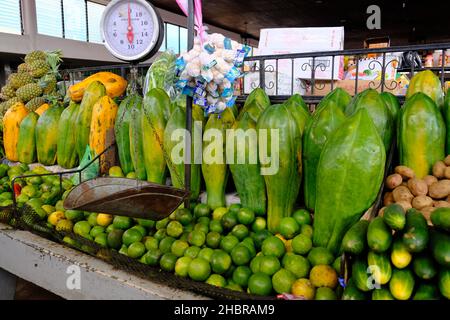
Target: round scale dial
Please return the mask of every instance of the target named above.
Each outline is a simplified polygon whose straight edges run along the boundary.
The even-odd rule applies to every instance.
[[[163,24],[161,18],[154,8],[148,1],[142,0],[113,0],[107,6],[103,14],[101,24],[102,34],[106,47],[113,55],[122,60],[127,61],[140,61],[145,60],[158,51],[163,39]]]

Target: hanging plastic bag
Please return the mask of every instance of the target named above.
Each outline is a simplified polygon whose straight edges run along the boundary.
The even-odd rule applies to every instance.
[[[175,74],[176,66],[175,62],[178,57],[171,51],[167,51],[160,54],[152,64],[148,70],[144,81],[143,88],[143,96],[145,96],[151,89],[155,88],[159,88],[165,90],[168,95],[172,100],[176,98],[177,94],[175,87]]]
[[[89,164],[92,160],[94,157],[91,152],[89,145],[87,145],[86,148],[85,152],[83,156],[77,169],[79,170],[83,169],[81,172],[81,182],[96,178],[99,174],[100,169],[98,160],[93,162],[94,163]],[[80,175],[78,174],[74,174],[71,179],[72,183],[76,185],[80,184]],[[84,167],[87,166],[86,168]]]

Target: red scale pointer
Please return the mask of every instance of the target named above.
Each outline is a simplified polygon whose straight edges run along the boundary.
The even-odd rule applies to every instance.
[[[131,10],[130,3],[128,3],[128,27],[127,38],[130,44],[133,44],[134,36],[133,28],[131,20]]]

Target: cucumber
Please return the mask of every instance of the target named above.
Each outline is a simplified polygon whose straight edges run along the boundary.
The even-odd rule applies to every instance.
[[[401,238],[397,238],[399,239],[394,240],[394,242],[391,253],[391,261],[394,266],[399,269],[403,269],[409,265],[412,259],[412,255],[411,254],[407,249],[406,245],[403,242]]]
[[[422,254],[414,258],[413,265],[413,269],[415,274],[420,278],[424,280],[428,280],[433,278],[437,273],[438,271],[437,267],[435,263],[428,255]]]
[[[372,300],[395,300],[391,293],[388,289],[384,288],[380,288],[373,291],[372,292]]]
[[[353,225],[346,233],[343,239],[342,243],[342,247],[343,251],[349,253],[357,255],[362,253],[366,247],[366,235],[369,222],[368,220],[360,220]]]
[[[396,230],[401,230],[404,228],[406,220],[404,208],[398,204],[395,203],[388,206],[386,208],[384,212],[383,219],[384,221],[391,229]]]
[[[367,259],[369,268],[372,268],[373,276],[376,282],[377,283],[382,285],[388,283],[390,279],[392,274],[392,270],[389,258],[387,254],[383,253],[377,253],[372,251],[368,253]]]
[[[392,232],[385,223],[382,217],[377,217],[371,221],[368,227],[367,236],[367,242],[369,247],[374,251],[379,253],[384,252],[390,248],[392,241]]]
[[[389,288],[391,293],[395,299],[400,300],[407,300],[411,297],[414,287],[415,282],[414,277],[412,271],[408,269],[404,269],[400,270],[398,269],[394,269],[391,279],[389,283]]]
[[[366,300],[366,296],[365,293],[359,290],[354,283],[352,278],[350,278],[347,285],[346,286],[342,295],[341,300]]]
[[[423,251],[426,247],[428,243],[429,237],[427,222],[426,220],[420,212],[414,209],[410,209],[406,214],[406,219],[405,232],[403,235],[403,242],[406,246],[408,251],[415,253]]]
[[[431,231],[431,248],[432,254],[434,258],[440,265],[450,269],[450,235],[446,233],[436,230]]]
[[[438,300],[440,297],[439,291],[435,284],[433,283],[423,283],[418,286],[418,287],[414,295],[413,300]]]
[[[370,290],[374,288],[369,287],[371,282],[369,278],[368,268],[368,264],[367,263],[364,259],[359,258],[358,257],[354,263],[353,262],[352,269],[352,275],[353,281],[356,287],[360,290],[364,292],[370,291]]]
[[[435,227],[442,229],[448,232],[450,232],[450,208],[448,208],[442,207],[444,208],[439,208],[435,210],[431,213],[431,221]]]
[[[448,269],[442,269],[439,274],[439,279],[438,283],[439,289],[441,293],[445,298],[450,299],[450,269],[446,268]]]

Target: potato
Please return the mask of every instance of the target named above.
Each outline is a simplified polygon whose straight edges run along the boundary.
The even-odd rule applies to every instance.
[[[450,203],[446,201],[435,201],[434,200],[433,205],[435,208],[444,207],[450,207]]]
[[[384,195],[383,202],[384,206],[387,206],[395,202],[393,196],[392,192],[386,192]]]
[[[423,215],[427,221],[428,225],[432,225],[430,217],[432,212],[437,208],[434,207],[426,207],[420,210],[420,211]]]
[[[436,177],[435,177],[431,175],[428,175],[423,178],[423,179],[426,183],[428,187],[432,184],[439,181],[438,180]]]
[[[444,176],[446,179],[450,179],[450,167],[446,167],[444,171]]]
[[[435,163],[432,170],[433,174],[436,178],[440,179],[444,178],[445,170],[446,166],[444,162],[443,161],[439,161]]]
[[[411,203],[410,202],[414,197],[413,195],[408,188],[409,187],[404,186],[400,186],[396,188],[395,188],[392,193],[393,193],[393,197],[396,203],[397,202],[403,201]]]
[[[395,168],[395,172],[401,175],[402,177],[410,179],[415,177],[415,173],[414,172],[411,168],[404,166],[398,166]]]
[[[425,195],[427,195],[428,191],[428,187],[425,181],[415,178],[408,180],[408,187],[412,194],[416,196]]]
[[[409,187],[408,186],[408,185],[407,181],[403,181],[405,182],[402,182],[401,186]]]
[[[383,217],[384,216],[384,212],[386,208],[386,206],[383,207],[379,210],[378,215],[379,216]]]
[[[419,210],[423,208],[433,206],[433,199],[425,195],[419,195],[412,200],[412,207]]]
[[[395,203],[403,207],[404,210],[406,211],[412,208],[412,206],[410,202],[406,201],[400,201]]]
[[[386,187],[392,190],[402,184],[403,180],[402,176],[399,174],[395,173],[390,175],[386,178]]]
[[[429,188],[429,196],[433,198],[434,199],[441,199],[447,197],[450,193],[450,180],[442,180],[432,184]]]
[[[450,202],[450,194],[446,199],[447,202]]]
[[[450,166],[450,155],[447,155],[445,159],[444,158],[444,163],[448,166]]]

